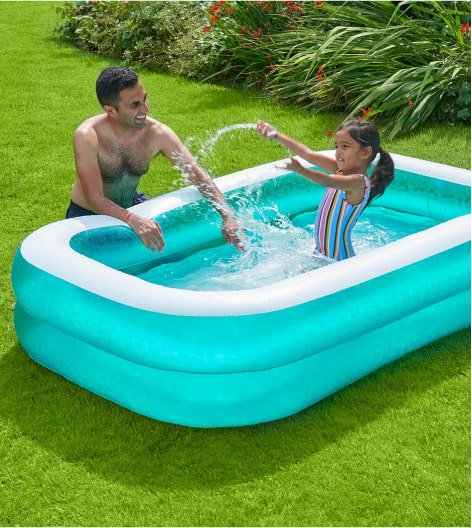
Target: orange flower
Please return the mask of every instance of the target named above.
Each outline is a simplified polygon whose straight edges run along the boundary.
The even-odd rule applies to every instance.
[[[332,138],[334,136],[334,132],[331,130],[329,128],[326,132],[327,137]]]
[[[369,108],[366,109],[362,108],[361,111],[363,116],[366,117],[370,114],[371,110],[372,110],[370,106]]]
[[[318,0],[317,2],[316,0],[316,8],[321,9],[323,5],[323,1],[322,0]]]
[[[226,14],[229,15],[233,14],[235,10],[235,7],[226,7]]]
[[[324,77],[320,74],[317,75],[317,80],[320,82],[324,80]]]
[[[466,33],[470,32],[470,23],[468,22],[464,24],[462,24],[460,25],[460,29],[462,33]]]
[[[205,32],[209,32],[211,31],[211,27],[207,25],[206,26],[205,25],[203,29]]]
[[[212,25],[216,24],[216,23],[219,19],[219,17],[217,16],[212,16],[210,20],[210,24]]]
[[[412,104],[414,104],[412,100],[410,100],[409,99],[408,104],[410,107],[414,105]]]
[[[322,65],[320,65],[318,69],[318,73],[322,73],[324,70],[324,66]]]
[[[214,5],[209,8],[209,13],[214,14],[218,13],[220,9],[221,8],[217,5]]]

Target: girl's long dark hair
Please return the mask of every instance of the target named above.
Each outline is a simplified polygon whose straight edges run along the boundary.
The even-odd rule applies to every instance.
[[[354,119],[347,121],[340,126],[338,130],[346,130],[354,140],[364,147],[370,146],[372,149],[372,155],[369,161],[370,164],[379,153],[379,159],[375,169],[370,177],[371,185],[371,190],[368,204],[374,198],[382,195],[387,187],[394,179],[394,164],[393,160],[388,152],[381,148],[380,143],[380,137],[377,129],[374,124],[368,121],[362,121]]]

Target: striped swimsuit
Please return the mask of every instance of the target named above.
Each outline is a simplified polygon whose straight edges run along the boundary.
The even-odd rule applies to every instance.
[[[366,205],[370,195],[370,180],[364,175],[365,183],[365,188],[363,200],[359,205],[350,205],[347,200],[345,191],[328,187],[325,192],[322,198],[317,212],[315,228],[316,250],[321,253],[331,258],[338,260],[343,260],[355,255],[352,244],[351,237],[351,231]]]

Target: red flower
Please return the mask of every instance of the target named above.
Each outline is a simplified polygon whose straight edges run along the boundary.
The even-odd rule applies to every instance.
[[[230,7],[232,8],[226,7],[226,14],[229,15],[233,14],[235,10],[235,7]]]
[[[327,137],[332,138],[334,136],[334,132],[331,130],[329,128],[326,132]]]
[[[218,13],[220,9],[220,7],[216,5],[214,5],[209,8],[209,13],[214,14]]]
[[[288,10],[290,13],[299,12],[302,10],[301,6],[295,5],[291,6],[290,6]]]
[[[317,80],[320,82],[324,80],[324,77],[320,74],[317,75]]]
[[[316,0],[316,8],[321,9],[323,5],[323,1],[322,0],[318,0],[317,2]]]
[[[410,107],[414,105],[412,104],[414,104],[412,100],[410,100],[409,99],[408,104]]]
[[[468,22],[464,24],[462,24],[460,25],[460,29],[462,33],[466,33],[470,32],[470,23]]]
[[[205,25],[203,29],[205,32],[209,32],[211,31],[211,27],[207,25],[206,26]]]
[[[261,35],[262,37],[262,29],[260,28],[257,29],[259,30],[255,30],[252,32],[252,36],[256,38],[260,37]]]
[[[367,117],[370,113],[372,109],[370,108],[372,107],[370,107],[366,109],[362,108],[361,111],[364,117]]]
[[[225,4],[225,0],[221,0],[217,2],[216,5],[217,7],[221,7]]]
[[[215,15],[216,16],[211,17],[210,22],[211,25],[217,24],[216,23],[219,19],[219,17]]]
[[[277,65],[272,63],[270,64],[269,65],[270,70],[275,70],[277,67]]]

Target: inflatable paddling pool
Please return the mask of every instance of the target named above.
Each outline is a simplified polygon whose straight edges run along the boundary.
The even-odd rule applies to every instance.
[[[291,415],[414,349],[470,324],[470,171],[397,155],[393,155],[397,176],[385,195],[366,208],[395,213],[395,217],[424,218],[428,227],[345,260],[258,287],[225,291],[185,289],[149,282],[133,270],[145,270],[184,263],[199,251],[224,245],[219,218],[191,186],[130,208],[141,215],[156,218],[162,225],[166,241],[164,253],[155,254],[145,248],[131,230],[120,221],[102,215],[59,221],[39,229],[26,238],[16,254],[11,277],[16,298],[15,325],[20,344],[35,361],[81,386],[128,409],[159,420],[196,427],[238,426],[268,421]],[[277,168],[278,162],[249,169],[215,180],[236,210],[240,194],[256,192],[259,203],[276,204],[278,211],[295,221],[300,214],[314,217],[323,189],[292,173]]]

